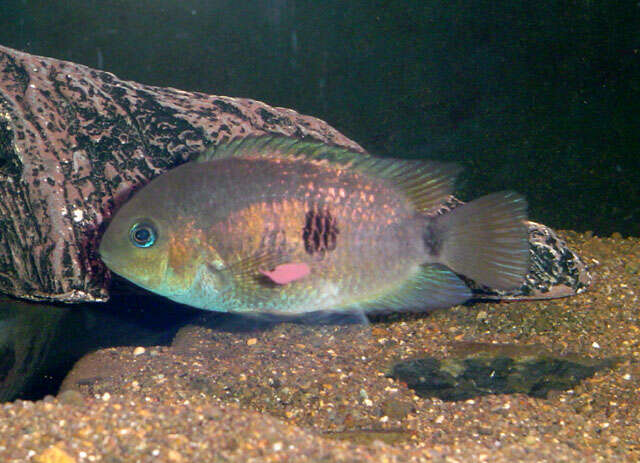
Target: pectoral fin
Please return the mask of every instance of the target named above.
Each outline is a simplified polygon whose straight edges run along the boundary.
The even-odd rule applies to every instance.
[[[259,269],[259,272],[275,283],[280,285],[284,285],[303,278],[310,274],[310,266],[305,263],[289,263],[287,264],[282,264],[277,266],[272,270],[265,270]]]

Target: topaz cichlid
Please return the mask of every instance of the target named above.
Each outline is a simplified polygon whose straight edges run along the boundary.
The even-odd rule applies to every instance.
[[[134,195],[114,216],[101,241],[100,256],[111,270],[144,288],[183,304],[214,311],[250,313],[295,314],[319,311],[420,311],[460,304],[472,296],[460,275],[492,288],[507,289],[520,287],[527,272],[529,249],[526,226],[526,200],[514,192],[501,192],[482,197],[440,216],[426,216],[451,194],[458,167],[445,163],[378,158],[319,143],[281,137],[264,136],[235,140],[206,151],[199,158],[160,175]]]

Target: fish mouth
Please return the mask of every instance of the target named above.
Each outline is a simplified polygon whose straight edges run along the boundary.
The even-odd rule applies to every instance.
[[[97,251],[97,253],[101,260],[105,263],[107,267],[111,268],[111,264],[114,261],[110,257],[110,252],[109,247],[107,243],[107,233],[105,232],[102,237],[99,245]]]
[[[98,255],[100,259],[106,267],[110,268],[110,262],[111,262],[108,256],[104,255],[99,249],[98,254]]]
[[[98,254],[102,262],[106,267],[108,271],[121,277],[145,289],[147,289],[145,285],[140,281],[139,277],[129,273],[120,266],[117,265],[117,260],[110,257],[108,252],[105,252],[101,246],[98,251]]]
[[[129,273],[125,271],[118,270],[114,270],[109,267],[109,271],[113,274],[118,276],[117,277],[125,280],[131,284],[147,292],[161,295],[165,295],[155,289],[150,285],[148,280],[146,281],[138,276]]]

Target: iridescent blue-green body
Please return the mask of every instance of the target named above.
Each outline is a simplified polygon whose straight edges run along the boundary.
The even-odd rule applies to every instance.
[[[525,224],[525,202],[517,193],[499,193],[476,200],[440,217],[429,218],[424,213],[442,203],[451,192],[457,168],[453,165],[430,162],[381,159],[317,143],[278,137],[260,137],[233,141],[203,154],[200,159],[169,171],[150,182],[117,212],[103,238],[100,253],[111,270],[150,290],[179,302],[208,310],[288,314],[327,310],[422,310],[461,303],[470,297],[470,292],[457,273],[495,288],[518,287],[527,271],[528,247]]]

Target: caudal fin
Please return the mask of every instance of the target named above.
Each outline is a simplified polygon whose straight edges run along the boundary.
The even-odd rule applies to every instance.
[[[437,219],[436,224],[438,232],[443,234],[439,238],[441,246],[438,260],[454,271],[467,277],[480,284],[496,289],[514,289],[521,285],[528,271],[529,261],[529,247],[527,229],[525,222],[527,205],[525,198],[515,192],[499,192],[482,197],[459,207]]]

